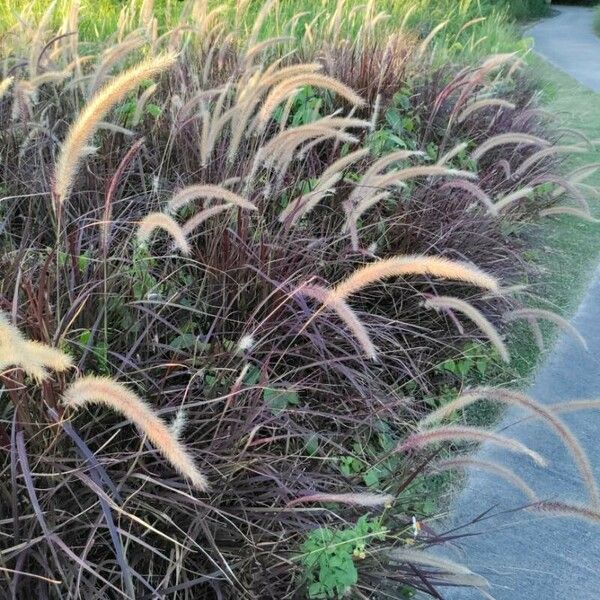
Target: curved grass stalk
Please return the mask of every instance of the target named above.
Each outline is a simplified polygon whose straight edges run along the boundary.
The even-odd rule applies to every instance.
[[[166,214],[157,212],[153,212],[145,216],[140,222],[138,227],[137,236],[138,240],[143,243],[147,242],[155,229],[161,229],[167,231],[173,239],[176,246],[182,253],[186,255],[190,253],[190,247],[185,232],[173,218]]]
[[[458,144],[453,148],[446,153],[437,161],[436,166],[445,166],[448,162],[454,158],[468,147],[468,144],[464,142]]]
[[[425,307],[437,310],[455,310],[462,313],[475,323],[478,327],[486,336],[496,349],[504,362],[510,363],[510,355],[505,343],[492,323],[478,310],[473,306],[467,302],[458,298],[446,296],[435,296],[428,299],[423,303]]]
[[[386,187],[407,181],[418,177],[441,176],[462,177],[466,179],[477,179],[477,175],[469,171],[451,169],[445,166],[433,165],[421,165],[390,172],[372,179],[372,185],[381,188]]]
[[[489,584],[486,579],[475,574],[467,568],[450,560],[426,553],[420,550],[416,550],[404,547],[399,547],[392,550],[387,554],[390,559],[395,562],[405,562],[409,564],[413,564],[420,565],[441,570],[451,575],[464,576],[469,576],[469,586],[488,588]],[[438,575],[443,578],[444,575]]]
[[[540,454],[515,439],[480,428],[472,427],[448,426],[442,426],[437,428],[415,433],[396,447],[395,452],[403,452],[419,448],[440,442],[464,441],[477,443],[488,442],[499,446],[511,452],[525,455],[532,459],[535,463],[541,466],[546,466],[547,462]]]
[[[532,510],[544,513],[548,513],[555,517],[572,517],[579,518],[594,524],[600,524],[600,511],[593,507],[555,501],[540,501],[529,508]]]
[[[428,466],[428,469],[436,473],[454,470],[462,470],[474,468],[483,470],[503,479],[522,491],[530,500],[534,502],[538,500],[537,495],[525,481],[508,468],[492,462],[480,460],[468,457],[460,457],[451,459],[443,460],[438,461]]]
[[[156,83],[153,83],[141,94],[136,104],[135,111],[132,118],[132,126],[136,127],[139,123],[143,116],[143,112],[149,99],[153,95],[156,90],[158,86]]]
[[[520,164],[520,165],[515,171],[513,175],[515,177],[519,177],[528,171],[536,163],[551,156],[565,153],[572,154],[588,152],[589,150],[580,146],[570,145],[565,145],[561,146],[552,146],[536,152]]]
[[[598,223],[600,220],[594,217],[587,211],[576,207],[568,206],[555,206],[539,211],[539,216],[568,215],[593,223]]]
[[[518,406],[531,412],[545,421],[549,426],[553,428],[570,452],[588,490],[592,503],[596,506],[600,506],[600,495],[591,464],[580,443],[567,426],[554,414],[552,410],[529,397],[513,390],[490,388],[478,388],[471,391],[467,391],[454,400],[436,410],[420,422],[420,427],[424,428],[443,420],[456,411],[464,408],[482,399],[490,399],[511,406]]]
[[[534,193],[534,187],[526,187],[507,195],[501,199],[496,202],[494,206],[497,213],[501,212],[504,209],[511,204],[518,200],[528,196]]]
[[[434,256],[412,255],[402,255],[368,264],[358,269],[347,278],[335,286],[330,295],[331,299],[344,299],[367,286],[388,278],[409,275],[427,275],[441,278],[469,283],[496,292],[500,291],[498,279],[467,263]]]
[[[331,503],[329,502],[366,507],[376,507],[389,505],[394,501],[394,496],[390,494],[366,493],[349,493],[345,494],[323,493],[318,493],[299,497],[294,499],[287,503],[286,508],[304,503]]]
[[[505,100],[497,98],[490,98],[477,101],[469,105],[458,115],[457,122],[460,123],[464,122],[470,115],[477,111],[491,106],[513,110],[516,108],[515,104]]]
[[[551,146],[551,143],[539,137],[527,134],[519,133],[508,133],[497,135],[487,140],[475,149],[471,155],[472,160],[478,161],[484,155],[491,150],[502,145],[535,145],[543,148]]]
[[[132,35],[132,38],[108,49],[104,54],[104,56],[94,73],[89,88],[88,97],[92,97],[96,93],[103,83],[112,68],[120,61],[125,58],[130,54],[144,45],[145,41],[141,36],[136,37]]]
[[[453,187],[461,189],[469,193],[481,202],[492,216],[497,216],[497,209],[492,200],[480,187],[470,181],[462,179],[455,179],[457,180],[452,180],[445,183],[441,186],[441,190],[447,189]]]
[[[173,195],[168,204],[168,210],[174,212],[187,205],[192,201],[200,198],[211,199],[215,198],[244,209],[256,211],[257,207],[252,203],[241,196],[227,189],[221,185],[199,184],[193,184],[182,189]]]
[[[577,329],[568,321],[559,315],[549,310],[534,308],[524,308],[522,309],[516,309],[508,312],[503,315],[503,319],[507,322],[511,322],[522,318],[529,319],[543,319],[551,321],[557,325],[558,327],[571,334],[582,346],[586,350],[589,348],[585,339]]]
[[[13,76],[9,76],[0,81],[0,101],[10,88],[14,81],[14,77]]]
[[[231,204],[224,204],[207,208],[199,212],[183,224],[182,229],[185,236],[188,236],[203,223],[210,218],[227,210],[230,210],[235,206]]]
[[[320,302],[323,306],[331,309],[336,312],[339,317],[353,334],[361,346],[365,355],[373,360],[377,360],[377,351],[366,328],[348,304],[342,299],[331,300],[329,290],[320,286],[310,285],[299,288],[297,293],[314,299]]]
[[[152,408],[124,385],[111,379],[93,376],[86,376],[77,380],[66,389],[62,400],[64,405],[71,408],[76,409],[88,404],[102,404],[120,413],[137,426],[148,438],[151,442],[180,474],[187,478],[200,491],[208,490],[208,483],[205,477],[196,466],[189,452],[168,427],[156,414]]]
[[[64,352],[43,343],[29,340],[14,326],[0,310],[0,370],[12,367],[20,368],[28,375],[39,381],[45,380],[49,376],[48,369],[58,372],[62,372],[72,367],[72,358]]]
[[[29,55],[28,67],[29,73],[29,78],[32,79],[37,76],[38,66],[38,62],[44,46],[44,37],[46,33],[48,25],[50,21],[56,5],[56,0],[52,0],[43,14],[31,42],[31,47]]]
[[[123,72],[96,94],[86,105],[70,128],[66,139],[63,143],[55,166],[54,179],[54,195],[56,203],[56,209],[62,207],[72,188],[79,164],[82,159],[82,150],[89,142],[99,123],[113,106],[145,80],[169,68],[176,61],[176,54],[169,53],[158,57],[147,60]]]
[[[290,95],[294,95],[301,87],[310,86],[326,89],[341,96],[351,104],[355,106],[364,106],[366,101],[346,85],[331,77],[314,73],[315,74],[304,74],[286,79],[274,87],[267,96],[258,114],[258,122],[261,128],[265,126],[278,105],[285,101]]]

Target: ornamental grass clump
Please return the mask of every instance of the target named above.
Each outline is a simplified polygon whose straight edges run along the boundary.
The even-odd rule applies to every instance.
[[[591,177],[598,165],[564,174],[557,169],[567,146],[590,148],[584,137],[555,131],[540,111],[513,55],[500,55],[460,69],[431,60],[445,29],[419,36],[405,27],[388,34],[385,16],[373,1],[365,9],[368,21],[342,3],[311,20],[278,12],[276,36],[266,29],[277,3],[240,3],[235,11],[201,2],[160,3],[130,1],[102,36],[77,25],[90,11],[76,1],[50,6],[42,22],[27,14],[15,23],[0,51],[0,178],[2,182],[2,278],[0,289],[1,468],[9,475],[0,482],[0,587],[16,599],[77,597],[288,598],[386,595],[392,588],[442,597],[445,586],[470,585],[485,591],[485,580],[460,566],[434,557],[433,546],[443,542],[426,486],[430,474],[477,466],[461,452],[475,442],[492,442],[543,464],[548,457],[478,424],[428,423],[431,403],[464,381],[442,369],[475,345],[484,353],[492,371],[511,358],[504,335],[512,321],[525,318],[533,327],[548,314],[525,304],[536,276],[525,258],[533,240],[521,231],[558,211],[595,218]],[[590,494],[589,505],[543,504],[533,485],[500,465],[478,465],[522,490],[531,507],[592,518],[597,512],[595,482],[577,440],[556,415],[577,408],[522,404],[530,417],[544,419],[567,444]],[[488,395],[513,399],[511,390]],[[341,542],[335,553],[326,540]]]

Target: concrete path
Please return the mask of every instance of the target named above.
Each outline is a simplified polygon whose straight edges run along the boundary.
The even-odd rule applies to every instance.
[[[559,15],[552,18],[542,20],[528,30],[526,35],[533,36],[535,44],[534,49],[552,64],[566,72],[584,85],[600,93],[600,39],[593,30],[594,8],[571,6],[558,6]]]
[[[473,471],[469,476],[467,486],[457,500],[452,520],[456,524],[468,523],[490,508],[492,516],[484,521],[461,530],[460,534],[482,533],[456,542],[457,549],[450,556],[489,580],[492,586],[491,593],[496,600],[600,600],[600,527],[577,519],[549,517],[527,511],[506,512],[528,505],[527,496],[503,481],[481,471]],[[578,399],[600,399],[600,272],[572,322],[584,335],[590,347],[587,352],[573,339],[563,336],[538,374],[537,379],[529,394],[540,402],[550,404]],[[541,499],[585,503],[587,495],[570,455],[554,432],[536,420],[526,419],[527,414],[517,409],[510,409],[497,430],[519,440],[546,457],[550,463],[549,468],[541,468],[528,459],[488,445],[482,446],[477,458],[507,466],[527,482]],[[595,468],[596,477],[600,480],[600,413],[595,410],[561,415],[563,420],[577,435]],[[482,597],[477,591],[457,589],[441,592],[449,600],[470,600]]]
[[[451,522],[457,525],[470,522],[487,510],[492,509],[485,520],[460,530],[460,534],[480,534],[458,539],[447,555],[487,578],[491,585],[490,593],[497,600],[600,600],[600,527],[577,519],[551,517],[518,509],[529,503],[527,497],[502,480],[478,470],[472,470],[468,475],[467,485],[457,499],[451,515]],[[529,394],[545,405],[579,399],[600,399],[600,274],[599,270],[573,322],[590,345],[587,352],[571,337],[562,336],[545,364],[538,373]],[[551,463],[546,470],[527,459],[484,443],[476,458],[507,466],[530,485],[541,499],[585,503],[587,495],[570,455],[554,432],[519,409],[509,409],[497,431],[517,439],[546,457]],[[574,7],[560,7],[561,15],[536,24],[528,33],[535,38],[537,52],[584,84],[600,92],[600,39],[593,35],[591,27],[593,10]],[[600,481],[600,411],[582,411],[562,415],[563,420],[576,433],[594,466],[596,476]],[[459,588],[439,588],[446,600],[475,600],[483,597],[478,591]]]

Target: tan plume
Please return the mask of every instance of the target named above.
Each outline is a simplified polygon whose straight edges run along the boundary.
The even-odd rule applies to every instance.
[[[149,405],[124,385],[112,379],[93,376],[86,376],[77,380],[67,388],[62,399],[65,406],[76,409],[88,404],[102,404],[120,413],[137,426],[148,438],[152,443],[180,474],[189,479],[197,489],[205,492],[208,488],[208,483],[205,477],[196,466],[189,452]]]
[[[194,200],[201,198],[211,199],[216,198],[243,209],[256,211],[257,207],[246,199],[220,185],[197,184],[188,186],[174,194],[169,202],[168,207],[170,211],[176,211]]]
[[[490,138],[477,147],[475,151],[471,154],[471,158],[477,162],[481,157],[494,148],[503,145],[533,145],[541,147],[547,147],[551,145],[548,141],[536,136],[520,133],[509,133],[505,134],[500,134]]]
[[[331,293],[331,299],[344,299],[367,286],[387,278],[410,275],[427,275],[457,281],[463,281],[493,291],[499,291],[499,283],[497,279],[474,266],[464,262],[447,259],[442,257],[417,255],[402,255],[368,264],[358,269],[335,287]]]
[[[482,428],[454,426],[442,426],[413,434],[397,446],[396,452],[404,452],[440,442],[457,441],[459,440],[478,443],[487,442],[497,445],[511,452],[527,455],[536,463],[542,466],[546,466],[546,460],[538,453],[517,440]]]
[[[40,382],[48,377],[48,369],[61,372],[66,370],[72,366],[72,360],[70,356],[55,348],[43,343],[28,340],[15,326],[11,324],[8,318],[0,310],[0,371],[9,367],[20,368],[27,374]]]
[[[99,123],[113,106],[145,80],[169,68],[176,61],[176,54],[170,53],[158,57],[149,59],[123,72],[91,98],[70,128],[66,139],[63,143],[55,166],[54,179],[54,193],[58,207],[62,206],[71,191],[82,156],[83,149],[89,142]]]
[[[505,344],[494,325],[476,308],[467,302],[458,298],[446,296],[436,296],[427,299],[424,303],[425,307],[432,308],[436,310],[455,310],[461,312],[477,325],[479,329],[483,332],[497,350],[504,362],[510,362],[510,357],[509,352]]]
[[[139,241],[144,243],[148,241],[154,230],[158,228],[166,231],[170,234],[174,241],[177,248],[184,254],[190,254],[190,247],[185,233],[179,224],[173,218],[166,214],[157,212],[153,212],[145,216],[139,223],[137,235]]]

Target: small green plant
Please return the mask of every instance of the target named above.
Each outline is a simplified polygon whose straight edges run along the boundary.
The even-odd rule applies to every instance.
[[[263,391],[263,398],[265,402],[270,408],[272,412],[276,415],[292,406],[296,406],[299,402],[299,397],[297,392],[293,390],[274,388],[265,388]]]
[[[303,545],[301,559],[308,582],[308,597],[317,599],[342,598],[358,581],[358,573],[355,562],[365,558],[367,554],[367,547],[375,541],[385,541],[387,530],[382,524],[382,518],[371,518],[367,515],[362,515],[354,526],[343,529],[319,528],[310,533]]]
[[[437,367],[437,371],[450,373],[462,379],[468,376],[472,379],[480,379],[484,377],[495,360],[495,352],[486,345],[480,342],[474,342],[467,345],[464,349],[460,358],[446,360]]]

